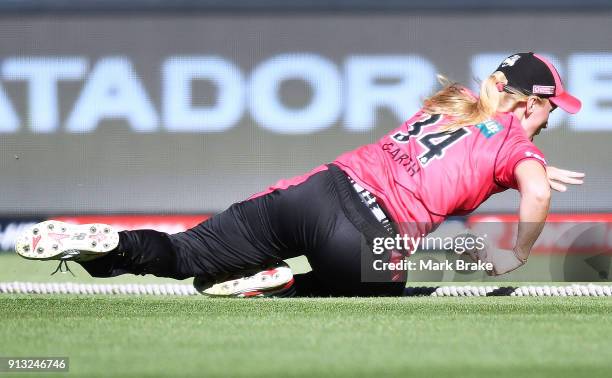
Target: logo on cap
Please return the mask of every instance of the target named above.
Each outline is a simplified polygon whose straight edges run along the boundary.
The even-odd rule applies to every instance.
[[[534,94],[538,94],[551,95],[555,93],[555,86],[537,85],[533,85],[532,89],[532,93]]]
[[[521,56],[517,54],[516,54],[507,58],[502,62],[501,67],[513,66],[520,58]]]

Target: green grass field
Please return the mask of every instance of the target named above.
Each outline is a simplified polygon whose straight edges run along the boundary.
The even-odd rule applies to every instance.
[[[181,298],[142,297],[103,297],[2,295],[0,299],[0,343],[3,356],[68,356],[70,360],[70,376],[194,376],[356,376],[493,377],[609,377],[612,370],[611,320],[612,300],[608,298],[515,298],[511,297],[461,298],[284,299],[222,300],[199,297]]]
[[[280,299],[216,299],[197,297],[34,295],[0,294],[0,357],[47,356],[66,356],[70,358],[70,372],[63,376],[197,377],[210,376],[328,376],[511,377],[612,377],[612,297],[507,297],[451,298],[420,297],[359,299],[355,298]],[[77,278],[65,274],[48,277],[56,263],[25,261],[10,255],[0,255],[0,281],[22,281],[55,282],[59,281],[113,283],[125,282],[158,283],[176,281],[144,277],[123,276],[107,280],[92,279],[75,264],[71,264]],[[16,373],[17,377],[40,375],[35,373]],[[0,372],[0,377],[12,375]]]

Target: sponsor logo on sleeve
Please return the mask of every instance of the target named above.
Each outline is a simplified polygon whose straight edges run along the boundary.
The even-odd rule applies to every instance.
[[[539,154],[528,151],[526,151],[525,154],[526,157],[530,157],[535,158],[541,161],[546,165],[547,163],[545,159],[540,155]]]

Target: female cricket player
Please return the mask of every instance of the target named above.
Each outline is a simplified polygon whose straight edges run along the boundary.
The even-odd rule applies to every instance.
[[[572,114],[579,111],[581,102],[565,91],[558,73],[550,62],[535,53],[517,53],[506,58],[482,84],[478,97],[459,84],[449,84],[426,100],[418,113],[378,141],[345,153],[329,164],[322,165],[302,176],[280,181],[268,189],[230,207],[189,230],[172,235],[152,230],[116,231],[104,224],[74,225],[53,221],[40,222],[20,236],[16,244],[16,252],[27,259],[77,261],[94,277],[109,277],[127,273],[184,279],[195,276],[195,286],[203,290],[214,284],[211,294],[246,296],[258,295],[343,296],[394,296],[403,294],[405,276],[393,275],[381,282],[369,282],[363,278],[362,263],[370,258],[373,239],[399,234],[426,235],[449,216],[469,214],[493,194],[512,188],[520,192],[519,229],[513,250],[484,250],[471,256],[490,264],[489,274],[503,274],[524,265],[548,215],[552,188],[564,192],[565,184],[580,184],[583,174],[547,167],[544,155],[531,141],[547,124],[550,113],[558,107]],[[280,262],[301,255],[306,256],[312,268],[311,272],[293,277]],[[392,250],[383,257],[389,262],[397,257]]]

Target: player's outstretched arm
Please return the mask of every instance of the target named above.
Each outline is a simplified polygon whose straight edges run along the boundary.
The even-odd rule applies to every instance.
[[[513,250],[506,250],[494,248],[487,248],[475,254],[473,258],[492,264],[494,268],[487,272],[491,275],[501,275],[512,271],[523,265],[527,261],[532,247],[543,229],[549,210],[551,194],[551,189],[545,169],[540,163],[533,160],[524,160],[518,164],[515,170],[515,176],[518,184],[521,197],[519,211],[519,220],[517,238]]]
[[[546,172],[550,187],[555,190],[559,192],[564,192],[567,190],[567,186],[563,184],[579,185],[583,184],[584,173],[567,170],[558,168],[551,166],[546,166]]]
[[[531,249],[539,236],[545,224],[550,205],[551,189],[545,169],[540,163],[530,159],[520,162],[515,169],[515,175],[521,196],[519,210],[519,220],[517,238],[514,248],[510,251],[493,249],[486,252],[486,260],[494,265],[491,275],[499,275],[507,273],[523,265],[528,259]]]
[[[551,190],[545,169],[541,164],[533,160],[524,160],[518,164],[515,170],[515,175],[518,185],[521,197],[519,211],[519,225],[517,238],[514,250],[518,257],[525,260],[528,258],[531,249],[541,232],[546,220],[550,206]]]

